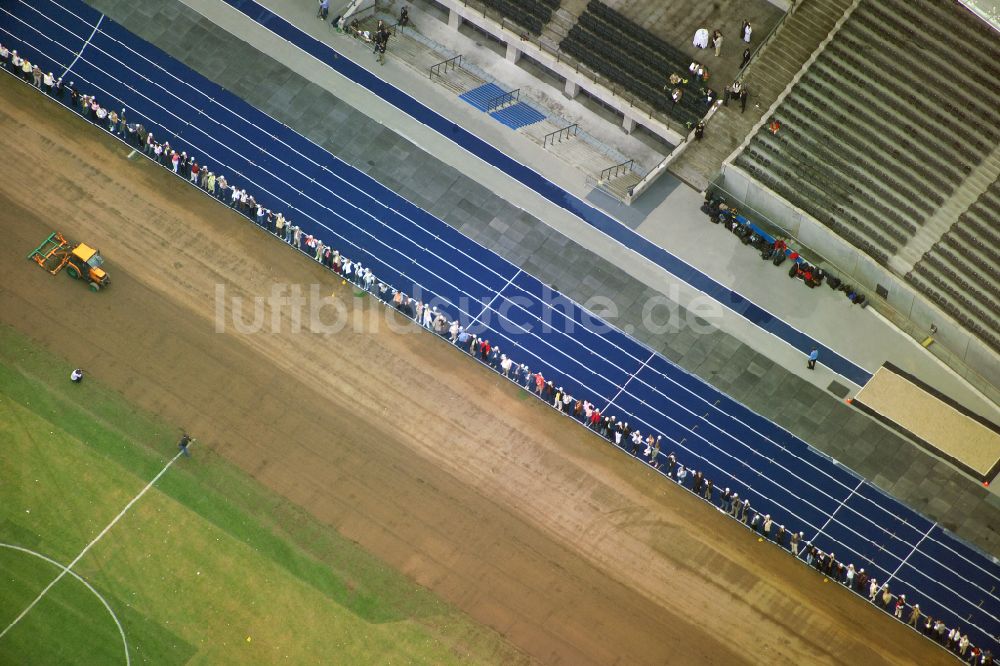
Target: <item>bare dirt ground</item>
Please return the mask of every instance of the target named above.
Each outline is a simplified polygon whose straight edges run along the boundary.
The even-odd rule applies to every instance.
[[[10,77],[0,75],[0,271],[0,319],[62,354],[137,405],[190,430],[206,445],[481,622],[493,626],[536,661],[561,664],[951,663],[942,651],[767,544],[760,544],[736,524],[537,402],[519,399],[516,390],[428,333],[356,332],[362,313],[351,315],[351,328],[331,336],[291,332],[288,311],[279,313],[282,333],[215,332],[215,285],[225,284],[229,295],[266,296],[274,283],[319,284],[348,303],[353,291],[208,197],[143,159],[127,161],[128,149]],[[113,285],[98,295],[63,276],[51,277],[24,258],[53,229],[101,247]]]

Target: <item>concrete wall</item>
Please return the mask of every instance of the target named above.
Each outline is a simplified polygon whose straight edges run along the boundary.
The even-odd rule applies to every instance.
[[[726,162],[717,182],[740,205],[766,217],[765,223],[769,222],[797,241],[799,245],[820,257],[819,264],[864,289],[874,307],[912,336],[922,340],[928,333],[932,324],[936,326],[935,345],[946,347],[947,353],[932,349],[944,360],[957,372],[988,395],[995,395],[1000,387],[1000,356],[930,300],[889,270],[855,248],[811,216],[772,192],[741,169]],[[876,286],[883,286],[889,293],[884,299],[876,295]],[[982,386],[984,381],[991,386]]]
[[[515,62],[522,52],[569,83],[567,87],[577,86],[623,116],[623,126],[627,131],[635,125],[641,125],[654,134],[659,136],[672,145],[676,145],[684,141],[684,136],[664,123],[631,106],[629,102],[601,84],[596,82],[548,50],[529,40],[522,40],[518,34],[458,0],[433,0],[440,6],[449,12],[449,25],[457,29],[462,21],[469,23],[508,46],[507,59]]]

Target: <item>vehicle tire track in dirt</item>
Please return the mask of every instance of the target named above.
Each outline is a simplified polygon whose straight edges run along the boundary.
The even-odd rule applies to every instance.
[[[443,342],[390,314],[410,334],[390,332],[370,298],[336,335],[291,334],[287,310],[278,317],[283,333],[215,333],[215,285],[224,284],[229,296],[267,296],[275,283],[322,284],[321,292],[354,304],[352,289],[183,182],[144,160],[125,161],[126,149],[11,78],[1,76],[0,211],[4,242],[0,249],[0,319],[90,371],[92,377],[132,402],[196,433],[207,446],[482,623],[494,627],[533,660],[561,664],[762,663],[950,663],[945,653],[766,544],[760,544],[735,523],[536,401],[517,399],[517,389]],[[113,284],[97,295],[61,276],[54,278],[23,259],[53,229],[102,249]],[[350,326],[374,313],[382,323],[380,332],[355,332]]]

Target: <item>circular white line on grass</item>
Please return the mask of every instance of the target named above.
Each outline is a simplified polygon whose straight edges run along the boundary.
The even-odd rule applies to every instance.
[[[92,585],[79,575],[58,562],[42,554],[27,548],[15,545],[0,542],[0,547],[6,548],[29,554],[39,558],[53,565],[69,574],[88,588],[100,601],[108,611],[116,625],[121,636],[125,653],[125,660],[126,666],[131,666],[130,654],[124,630],[122,625],[109,603],[105,599]]]

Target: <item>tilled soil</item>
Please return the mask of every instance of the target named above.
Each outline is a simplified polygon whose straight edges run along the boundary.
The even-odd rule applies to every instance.
[[[196,189],[140,158],[75,115],[7,76],[0,76],[0,269],[0,319],[76,363],[139,407],[185,427],[216,452],[482,623],[494,628],[532,659],[553,664],[951,663],[941,650],[766,543],[760,543],[734,522],[473,362],[441,340],[385,310]],[[265,306],[266,332],[240,333],[233,324],[232,297],[243,297],[243,319],[250,322],[253,297],[267,297],[276,285],[300,285],[306,295],[313,284],[345,306],[344,329],[336,333],[294,332],[290,308]],[[113,283],[108,290],[92,295],[82,283],[44,273],[24,256],[53,230],[100,247]],[[224,332],[219,332],[217,289],[223,289]]]

